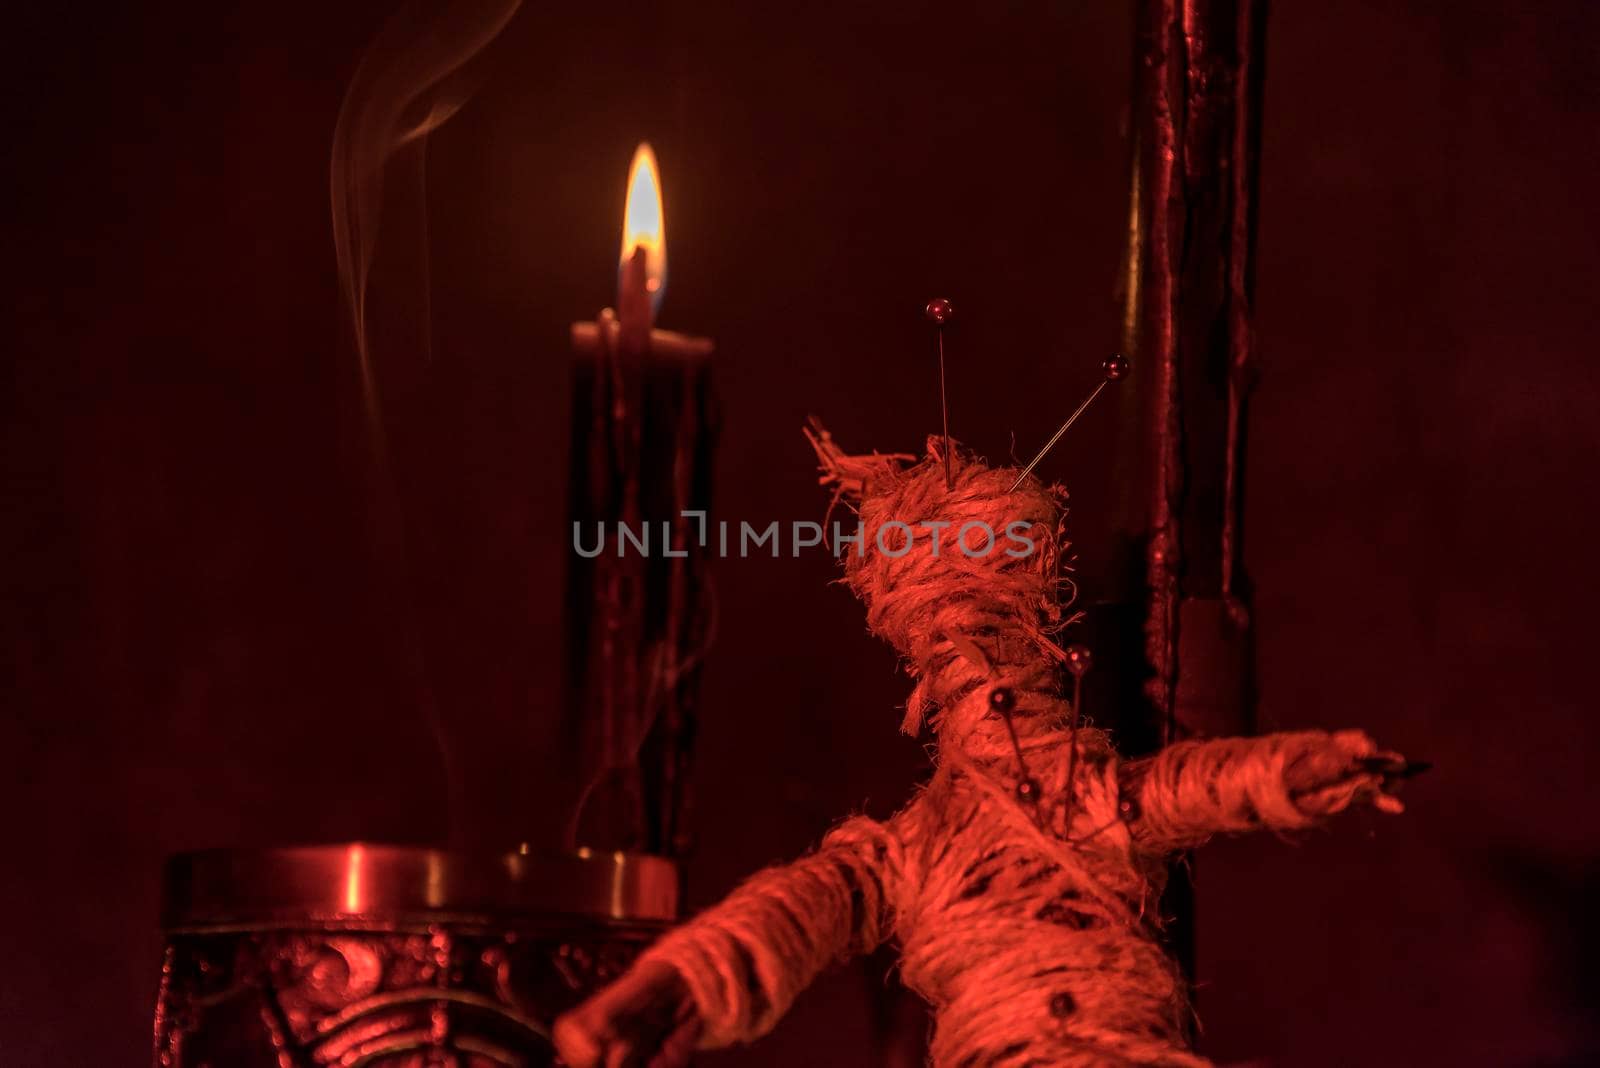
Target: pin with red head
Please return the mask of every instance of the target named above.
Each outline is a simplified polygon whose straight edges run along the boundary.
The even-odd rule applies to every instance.
[[[1102,366],[1104,376],[1087,398],[1074,411],[1021,472],[1010,490],[1014,492],[1062,437],[1078,418],[1100,394],[1108,383],[1119,381],[1127,375],[1130,365],[1126,358],[1119,354],[1115,354],[1106,360]]]
[[[925,316],[935,325],[937,344],[944,448],[944,462],[947,490],[953,490],[952,454],[949,424],[944,351],[944,328],[953,316],[953,306],[947,298],[936,298],[929,301],[925,308]]]

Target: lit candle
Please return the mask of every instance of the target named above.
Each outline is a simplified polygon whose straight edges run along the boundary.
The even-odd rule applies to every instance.
[[[666,290],[667,252],[660,175],[648,144],[639,146],[629,171],[619,266],[617,306],[571,328],[575,359],[571,499],[574,545],[569,574],[567,630],[571,647],[566,707],[581,753],[581,797],[571,836],[573,845],[679,855],[688,844],[684,820],[687,769],[699,659],[705,644],[704,540],[717,416],[710,376],[711,340],[654,328]],[[636,540],[625,543],[618,527],[626,527]]]
[[[596,357],[608,350],[621,350],[639,356],[649,353],[659,358],[705,361],[714,347],[710,339],[654,329],[654,322],[665,295],[667,276],[667,252],[664,211],[659,173],[651,146],[646,143],[639,145],[629,169],[619,265],[617,310],[603,309],[595,321],[574,323],[571,329],[573,348],[581,356]]]

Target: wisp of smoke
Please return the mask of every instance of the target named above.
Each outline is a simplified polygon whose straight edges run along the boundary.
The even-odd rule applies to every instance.
[[[498,35],[518,9],[522,0],[477,0],[421,4],[414,0],[405,4],[380,30],[361,60],[346,93],[335,127],[330,168],[331,212],[338,273],[353,332],[367,411],[376,425],[379,415],[368,334],[367,293],[382,206],[385,168],[395,152],[424,138],[451,118],[465,102],[468,95],[456,75]]]
[[[461,846],[469,834],[464,802],[464,780],[433,692],[410,578],[403,509],[388,459],[369,336],[368,289],[383,202],[385,170],[397,152],[409,145],[417,145],[458,111],[469,95],[460,75],[463,67],[499,34],[520,6],[521,0],[409,0],[382,28],[363,55],[347,91],[335,127],[330,170],[331,211],[338,272],[360,368],[364,404],[378,464],[372,520],[376,555],[393,573],[399,651],[438,753],[444,782],[451,845]]]

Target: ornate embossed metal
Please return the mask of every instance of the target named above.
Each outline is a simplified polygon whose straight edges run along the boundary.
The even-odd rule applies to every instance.
[[[218,851],[177,856],[168,865],[163,920],[168,937],[155,1025],[154,1064],[159,1068],[482,1068],[552,1064],[547,1027],[559,1013],[622,971],[643,946],[677,915],[678,871],[668,859],[634,854],[468,856],[414,848],[353,844],[267,851]]]

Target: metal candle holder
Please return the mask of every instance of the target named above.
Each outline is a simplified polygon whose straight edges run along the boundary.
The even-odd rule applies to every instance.
[[[178,855],[167,866],[163,911],[166,948],[155,1026],[154,1065],[158,1068],[317,1068],[334,1065],[371,1068],[531,1068],[555,1061],[547,1035],[553,1018],[623,971],[642,947],[677,917],[679,872],[672,860],[639,854],[599,853],[476,855],[361,843],[261,851],[221,850]]]

